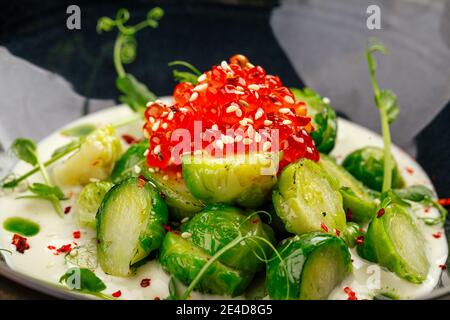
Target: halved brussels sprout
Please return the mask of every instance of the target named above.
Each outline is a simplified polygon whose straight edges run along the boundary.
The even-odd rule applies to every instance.
[[[246,217],[241,209],[224,205],[214,205],[206,207],[201,213],[196,215],[187,223],[182,226],[181,231],[188,232],[192,235],[191,240],[195,245],[205,250],[212,255],[234,239],[239,235],[254,235],[266,239],[273,244],[275,243],[274,232],[269,226],[263,223],[257,214]],[[251,241],[247,240],[244,245],[237,246],[229,250],[220,257],[219,261],[231,267],[248,272],[255,272],[261,270],[264,264],[260,257],[268,258],[271,254],[271,249],[267,244],[259,240]]]
[[[200,155],[196,156],[182,156],[182,162],[183,176],[187,186],[193,195],[197,198],[207,203],[219,203],[236,204],[243,207],[250,208],[255,208],[267,202],[271,190],[277,179],[277,168],[279,160],[279,154],[258,154],[244,154],[221,158]]]
[[[337,129],[337,122],[336,113],[327,101],[314,91],[308,88],[301,89],[291,89],[297,101],[301,101],[305,103],[307,107],[307,114],[311,119],[314,129],[311,133],[311,135],[319,152],[328,154],[334,147],[336,141]]]
[[[376,147],[366,147],[354,151],[345,158],[343,162],[343,167],[366,186],[377,191],[381,191],[382,189],[384,170],[384,153],[383,149]],[[400,188],[404,186],[404,181],[399,172],[398,167],[394,159],[393,160],[394,166],[392,172],[392,188]]]
[[[291,238],[286,240],[279,246],[278,251],[282,259],[275,253],[267,265],[266,284],[270,298],[275,299],[290,299],[311,300],[326,299],[333,289],[342,282],[345,277],[349,274],[352,268],[350,252],[341,238],[324,233],[314,232]]]
[[[426,279],[429,268],[429,262],[426,255],[424,245],[424,240],[419,229],[405,206],[398,203],[393,202],[382,209],[385,210],[376,216],[370,223],[363,244],[357,248],[360,256],[370,261],[378,263],[396,274],[400,277],[414,283],[421,283]]]
[[[121,155],[122,150],[120,140],[116,137],[114,128],[110,125],[98,129],[88,135],[78,151],[61,164],[55,167],[53,174],[58,185],[86,185],[93,179],[106,180],[110,175],[116,162]]]
[[[168,222],[168,213],[166,205],[155,188],[149,183],[137,178],[128,178],[107,192],[98,211],[97,218],[98,258],[100,265],[105,273],[117,276],[127,276],[130,271],[130,266],[143,259],[156,249],[160,247],[164,237],[165,231],[162,225]]]
[[[113,187],[112,183],[105,181],[99,181],[90,183],[84,186],[82,190],[78,196],[76,203],[76,215],[78,222],[81,226],[96,229],[96,216],[97,212],[106,193]]]
[[[350,208],[352,215],[352,220],[355,221],[364,223],[369,221],[373,216],[375,214],[376,206],[374,199],[368,194],[363,185],[348,172],[344,168],[340,166],[330,157],[322,154],[319,162],[322,166],[329,174],[337,179],[340,185],[340,192],[343,198],[343,204],[346,211]]]
[[[338,233],[344,229],[346,224],[346,217],[343,208],[342,196],[339,192],[339,183],[325,171],[319,164],[307,159],[302,159],[289,165],[283,170],[273,191],[272,198],[277,215],[284,221],[287,231],[297,234],[305,233],[315,231],[323,231],[333,233]]]
[[[271,249],[268,243],[274,244],[274,234],[270,227],[263,223],[257,214],[244,215],[240,209],[224,205],[208,206],[181,227],[181,237],[170,233],[166,236],[161,252],[160,261],[166,271],[174,275],[188,286],[194,279],[202,267],[220,250],[240,236],[251,236],[223,253],[201,279],[196,289],[205,292],[234,296],[243,293],[255,273],[263,268],[265,259],[269,258],[271,254]]]
[[[173,232],[168,232],[165,237],[161,249],[160,258],[160,262],[164,269],[186,285],[190,284],[203,267],[211,257],[206,251],[196,246],[191,242],[181,237],[182,236]],[[219,261],[215,261],[201,279],[196,289],[203,293],[224,294],[233,297],[242,294],[248,286],[253,278],[253,274],[238,270],[227,266]]]
[[[171,219],[176,220],[180,220],[186,217],[190,217],[204,208],[204,204],[199,200],[194,198],[186,186],[183,178],[172,172],[156,171],[148,168],[146,161],[145,153],[148,148],[148,141],[144,140],[137,144],[131,146],[118,161],[111,176],[112,181],[116,183],[128,177],[142,175],[148,180],[155,184],[160,191],[164,194],[164,199],[170,211]]]

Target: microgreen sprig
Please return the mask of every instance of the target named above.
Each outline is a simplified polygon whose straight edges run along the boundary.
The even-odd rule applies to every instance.
[[[114,19],[107,17],[103,17],[98,20],[97,29],[97,33],[108,32],[116,28],[118,31],[114,46],[113,55],[114,65],[118,76],[116,82],[117,89],[125,95],[120,97],[120,101],[127,104],[134,111],[143,111],[147,103],[156,99],[156,95],[148,89],[145,85],[140,82],[132,75],[125,71],[124,64],[132,63],[136,59],[137,43],[135,37],[136,33],[147,27],[157,28],[165,12],[160,7],[155,7],[148,12],[146,20],[134,25],[126,25],[130,18],[130,14],[128,10],[123,8],[119,9]]]
[[[44,179],[45,183],[33,183],[29,188],[29,190],[33,195],[18,197],[21,198],[31,198],[44,199],[50,202],[57,213],[61,216],[63,216],[63,211],[61,207],[60,200],[64,200],[65,196],[59,187],[53,185],[44,164],[40,160],[38,156],[36,143],[32,139],[19,138],[14,141],[11,147],[11,150],[17,158],[29,164],[38,168]]]
[[[387,53],[387,49],[378,41],[372,39],[369,44],[366,54],[369,69],[370,77],[374,92],[374,100],[380,114],[382,132],[384,147],[384,173],[382,191],[385,192],[391,189],[392,181],[393,158],[391,154],[391,138],[389,125],[394,122],[398,115],[400,110],[397,101],[397,96],[392,91],[379,88],[376,78],[376,62],[373,56],[375,52]]]

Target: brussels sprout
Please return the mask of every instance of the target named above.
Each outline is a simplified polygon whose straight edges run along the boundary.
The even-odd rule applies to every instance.
[[[348,247],[353,248],[357,245],[356,244],[357,239],[363,239],[364,235],[359,225],[355,223],[351,222],[347,224],[347,225],[343,232],[343,238]]]
[[[161,246],[165,232],[163,226],[168,220],[168,213],[166,205],[160,196],[158,191],[149,183],[137,178],[132,177],[123,181],[107,192],[98,211],[97,218],[98,258],[100,265],[105,273],[117,276],[127,276],[130,271],[130,266],[143,259],[153,251]]]
[[[421,283],[426,279],[429,268],[429,262],[426,256],[424,246],[424,240],[418,228],[406,207],[399,203],[393,202],[385,206],[382,210],[371,222],[366,233],[363,244],[357,247],[360,256],[370,261],[378,263],[396,274],[400,277],[414,283]]]
[[[87,184],[82,190],[79,195],[76,202],[76,215],[78,222],[81,226],[96,229],[96,215],[102,201],[106,193],[113,187],[112,183],[105,181],[100,181]]]
[[[277,179],[275,167],[278,165],[279,158],[278,154],[245,154],[222,158],[209,157],[204,155],[194,156],[184,156],[182,159],[183,176],[187,186],[195,197],[207,203],[219,203],[236,204],[243,207],[250,208],[255,208],[265,203],[271,190]]]
[[[170,211],[171,219],[176,220],[181,220],[186,217],[190,217],[204,207],[203,203],[199,200],[194,198],[186,186],[183,179],[172,172],[150,171],[146,162],[146,158],[144,154],[148,148],[148,139],[131,146],[122,156],[117,163],[111,176],[112,181],[116,183],[128,177],[142,175],[147,179],[156,185],[159,190],[164,194],[164,199]]]
[[[384,164],[384,153],[383,149],[375,147],[366,147],[354,151],[347,156],[344,160],[343,165],[344,168],[365,185],[370,188],[377,191],[382,191]],[[392,188],[400,188],[405,184],[400,174],[395,160],[393,160],[394,166],[392,173]]]
[[[241,294],[249,284],[254,274],[263,268],[264,264],[263,259],[268,259],[271,252],[270,244],[275,242],[272,229],[261,221],[258,215],[252,214],[245,216],[240,209],[224,205],[214,205],[206,208],[181,227],[181,238],[171,233],[167,235],[161,250],[160,261],[165,269],[188,286],[198,274],[203,266],[218,252],[240,236],[250,236],[220,255],[201,279],[196,288],[201,291],[233,296]]]
[[[311,135],[319,152],[328,154],[334,147],[336,141],[337,129],[337,121],[336,114],[332,107],[316,92],[308,88],[301,89],[291,89],[297,101],[301,101],[305,103],[307,107],[307,115],[311,117],[311,121],[313,125],[314,129],[311,133]]]
[[[343,204],[346,211],[350,209],[352,213],[352,220],[363,223],[368,222],[373,216],[376,209],[376,205],[373,199],[365,189],[363,185],[342,167],[337,164],[331,157],[322,154],[319,162],[328,174],[336,178],[340,185],[340,192],[343,198]]]
[[[315,231],[323,231],[334,233],[338,230],[342,231],[346,224],[346,219],[343,207],[342,197],[339,191],[339,183],[325,171],[319,164],[307,159],[302,159],[294,163],[292,163],[283,170],[273,191],[272,198],[277,215],[282,219],[285,224],[287,231],[297,234],[305,233]]]
[[[78,151],[61,164],[54,169],[54,176],[58,185],[85,185],[93,179],[105,180],[109,177],[114,167],[115,163],[121,155],[121,145],[120,140],[116,137],[114,128],[110,125],[100,128],[88,135]]]
[[[267,225],[263,223],[258,215],[246,217],[240,209],[224,205],[213,205],[206,208],[200,213],[196,215],[187,223],[182,226],[181,230],[192,234],[191,240],[193,244],[204,249],[211,255],[213,255],[240,234],[245,235],[252,234],[268,240],[274,244],[275,242],[273,230]],[[255,272],[262,269],[264,264],[260,258],[266,256],[270,253],[270,248],[266,243],[256,240],[247,242],[245,246],[238,246],[229,250],[220,257],[219,261],[233,268],[249,272]]]
[[[292,299],[311,300],[326,299],[331,292],[350,272],[352,268],[350,252],[342,239],[325,233],[313,232],[285,240],[278,249],[281,258],[275,254],[267,264],[266,284],[270,298],[275,299]]]
[[[211,257],[206,251],[194,245],[189,241],[181,237],[182,236],[173,232],[168,232],[165,237],[161,248],[160,259],[160,263],[166,271],[173,275],[183,283],[187,285],[192,281]],[[242,294],[251,282],[253,275],[227,266],[219,261],[215,261],[204,275],[195,289],[205,293],[224,294],[233,297]]]

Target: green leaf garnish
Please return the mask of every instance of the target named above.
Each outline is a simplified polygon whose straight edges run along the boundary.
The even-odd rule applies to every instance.
[[[60,200],[67,200],[64,194],[60,188],[56,186],[40,183],[34,183],[29,187],[29,191],[33,194],[32,195],[28,195],[17,197],[17,199],[37,199],[46,200],[50,202],[57,213],[61,216],[63,216],[63,211],[60,204]]]
[[[82,124],[62,130],[60,133],[65,136],[72,137],[84,137],[88,135],[96,129],[96,126],[92,124]]]
[[[83,293],[91,294],[102,298],[111,299],[110,297],[100,292],[106,289],[106,286],[102,280],[95,275],[95,273],[90,270],[85,268],[74,267],[67,270],[64,275],[60,277],[59,282],[65,284],[69,289],[77,291]]]
[[[11,150],[17,158],[30,164],[34,166],[38,163],[37,155],[36,154],[37,150],[36,143],[33,141],[29,139],[21,138],[17,138],[13,143],[11,147]]]
[[[171,276],[168,287],[169,289],[169,296],[164,300],[178,300],[178,296],[176,284],[176,280],[174,276]]]
[[[191,64],[185,61],[178,60],[167,63],[170,66],[182,66],[188,69],[190,71],[180,71],[176,69],[173,72],[174,79],[178,82],[189,82],[195,85],[198,83],[198,78],[201,74],[201,72],[195,67]]]
[[[143,84],[138,81],[133,75],[129,74],[125,74],[124,76],[119,76],[116,81],[116,85],[120,92],[121,92],[125,95],[120,96],[119,99],[121,102],[127,104],[133,111],[137,112],[144,109],[146,105],[149,101],[156,100],[156,96]]]

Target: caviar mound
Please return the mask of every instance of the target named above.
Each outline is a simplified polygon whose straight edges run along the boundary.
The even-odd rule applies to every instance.
[[[319,161],[319,154],[310,135],[313,128],[304,102],[296,101],[292,92],[283,85],[279,77],[267,74],[262,67],[252,65],[244,55],[234,55],[228,62],[224,61],[219,65],[214,66],[199,77],[196,85],[186,82],[178,84],[174,89],[172,106],[159,101],[150,102],[145,112],[144,134],[149,138],[149,151],[147,155],[147,162],[150,167],[179,170],[183,153],[197,154],[202,153],[219,157],[230,154],[256,152],[276,152],[283,151],[282,167],[301,158],[307,158],[315,161]]]

